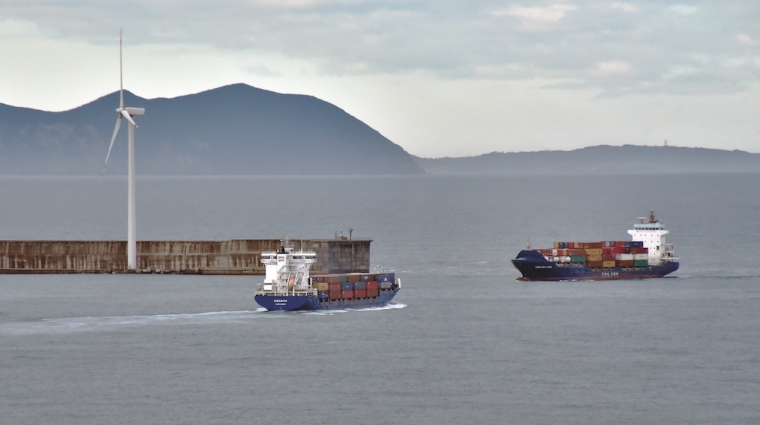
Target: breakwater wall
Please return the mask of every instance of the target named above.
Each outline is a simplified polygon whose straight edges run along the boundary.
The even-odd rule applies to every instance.
[[[157,273],[253,275],[263,275],[266,267],[260,262],[261,252],[279,250],[282,242],[276,239],[247,239],[223,241],[137,241],[138,270],[127,270],[127,241],[0,241],[0,274],[117,273]],[[311,269],[311,274],[344,273],[356,272],[367,273],[370,267],[370,240],[324,239],[309,240],[292,240],[289,245],[296,249],[316,251],[317,260]]]

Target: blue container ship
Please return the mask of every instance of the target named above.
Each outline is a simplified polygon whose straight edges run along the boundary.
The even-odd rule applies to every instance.
[[[379,270],[373,273],[353,273],[310,276],[309,269],[316,260],[316,253],[311,251],[297,251],[283,246],[278,252],[262,252],[261,262],[265,265],[266,275],[264,282],[260,284],[255,294],[255,301],[267,310],[295,311],[300,310],[334,310],[384,307],[391,302],[400,289],[401,285],[400,279],[395,277],[395,273]]]
[[[512,262],[522,275],[518,280],[529,281],[607,280],[637,279],[662,277],[678,270],[679,262],[672,244],[666,243],[666,236],[669,232],[655,217],[651,210],[648,217],[640,217],[634,228],[628,231],[633,241],[570,242],[555,242],[553,249],[523,249]]]

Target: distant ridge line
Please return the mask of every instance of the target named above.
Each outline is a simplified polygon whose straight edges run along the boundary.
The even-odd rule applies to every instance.
[[[556,175],[581,174],[649,174],[672,173],[760,173],[760,155],[739,150],[723,150],[711,148],[668,146],[646,146],[625,144],[621,146],[601,145],[586,147],[568,151],[552,150],[525,152],[493,152],[472,157],[414,158],[427,173],[437,175]]]

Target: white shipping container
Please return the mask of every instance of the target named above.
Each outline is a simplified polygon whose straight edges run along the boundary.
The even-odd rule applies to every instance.
[[[633,261],[634,259],[634,254],[616,254],[615,258],[616,258],[617,261]]]
[[[634,260],[648,260],[648,254],[633,254]]]

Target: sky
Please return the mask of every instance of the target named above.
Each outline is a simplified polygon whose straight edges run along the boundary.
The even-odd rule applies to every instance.
[[[176,97],[239,82],[276,92],[312,95],[341,107],[414,155],[430,158],[472,156],[493,152],[568,150],[597,145],[664,145],[743,150],[760,154],[760,1],[615,1],[303,0],[116,0],[0,0],[0,103],[52,111],[71,109],[119,89],[119,30],[123,30],[124,88],[144,98]]]

